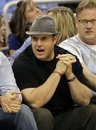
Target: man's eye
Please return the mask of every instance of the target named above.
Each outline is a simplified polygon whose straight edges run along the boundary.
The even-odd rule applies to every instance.
[[[31,38],[35,41],[37,41],[39,39],[35,37]]]
[[[87,23],[89,21],[85,20],[81,20],[82,23]]]
[[[46,37],[41,38],[44,40],[46,40]]]

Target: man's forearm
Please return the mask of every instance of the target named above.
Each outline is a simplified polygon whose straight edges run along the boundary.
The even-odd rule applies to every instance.
[[[45,83],[40,86],[39,86],[36,88],[31,88],[22,90],[22,93],[25,99],[32,107],[37,108],[41,107],[48,102],[53,95],[57,87],[61,77],[60,76],[58,73],[52,73]]]
[[[85,64],[86,63],[81,62],[83,63],[81,63],[83,68],[83,72],[85,77],[88,81],[90,84],[90,85],[94,87],[95,90],[96,88],[96,75],[90,72],[88,68]]]
[[[93,86],[96,91],[96,75],[91,73],[89,74],[91,75],[86,76],[86,78],[89,82],[91,86]]]
[[[87,105],[89,104],[92,97],[92,91],[85,85],[80,82],[79,81],[76,77],[75,80],[71,82],[68,82],[68,83],[70,87],[71,95],[74,101],[78,104],[82,106]]]

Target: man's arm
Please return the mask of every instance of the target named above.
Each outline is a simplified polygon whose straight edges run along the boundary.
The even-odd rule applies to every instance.
[[[83,59],[82,53],[85,53],[83,52],[82,51],[78,45],[79,45],[78,41],[75,41],[73,38],[73,41],[69,39],[70,40],[66,40],[59,44],[58,46],[59,46],[67,50],[73,54],[77,56],[81,64],[82,64],[83,70],[84,75],[88,81],[89,81],[90,85],[94,87],[95,90],[96,88],[96,84],[95,79],[96,81],[96,75],[90,72],[89,69],[84,62]],[[78,43],[75,43],[76,42]],[[85,55],[86,57],[86,54]]]
[[[92,91],[88,88],[89,87],[80,82],[74,74],[72,68],[72,63],[75,63],[76,61],[75,56],[69,55],[71,54],[67,54],[65,55],[59,55],[58,57],[60,61],[61,59],[64,63],[65,65],[66,63],[67,68],[65,72],[66,77],[68,81],[69,86],[71,94],[72,97],[74,102],[82,106],[84,105],[88,105],[89,104],[91,99],[93,95],[91,94],[93,94]],[[83,74],[81,78],[85,78],[83,76]],[[71,81],[70,83],[70,78],[71,79],[74,79],[72,80]],[[79,64],[78,65],[79,67]]]
[[[70,76],[67,77],[67,79],[72,79],[74,77],[76,78],[72,81],[68,82],[71,94],[73,101],[78,104],[82,106],[87,105],[89,104],[93,95],[92,91],[85,85],[81,83],[73,73],[71,73]]]
[[[90,72],[88,68],[85,64],[84,62],[81,62],[83,69],[83,71],[84,75],[89,82],[91,86],[93,86],[96,91],[96,75]]]
[[[22,93],[25,99],[31,106],[31,107],[36,108],[42,107],[44,105],[50,100],[54,93],[58,85],[61,78],[61,77],[56,71],[54,72],[53,72],[45,82],[45,83],[40,86],[39,86],[35,88],[24,89],[23,88]],[[66,68],[66,66],[61,62],[59,62],[58,65],[61,66],[62,66],[63,72],[61,74],[65,72]]]
[[[72,63],[76,62],[76,59],[72,58],[75,56],[65,55],[59,55],[58,58],[59,60],[56,66],[55,71],[56,73],[53,72],[46,81],[45,83],[40,86],[39,86],[36,88],[31,88],[22,90],[22,93],[25,99],[32,107],[37,108],[41,107],[47,103],[53,95],[59,83],[61,77],[60,75],[64,74],[66,71],[66,75],[67,79],[73,78],[74,74],[73,76],[72,68],[70,67]],[[88,105],[92,97],[92,92],[87,86],[83,84],[76,78],[74,81],[75,82],[69,83],[69,85],[72,97],[75,102],[80,105]]]

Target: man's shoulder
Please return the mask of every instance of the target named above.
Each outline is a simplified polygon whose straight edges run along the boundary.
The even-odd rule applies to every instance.
[[[13,64],[13,66],[22,66],[23,64],[23,66],[30,63],[29,62],[29,61],[33,61],[32,58],[33,57],[32,52],[31,46],[30,46],[24,50],[15,60]]]
[[[59,46],[55,46],[55,52],[57,52],[57,54],[69,54],[67,53],[71,54],[69,51]]]
[[[73,44],[77,44],[78,43],[78,39],[77,35],[74,36],[69,38],[61,42],[59,45],[66,44],[64,45]]]
[[[75,50],[79,50],[81,46],[81,44],[79,40],[77,35],[75,35],[75,36],[67,39],[60,43],[58,46],[65,49],[69,51]]]

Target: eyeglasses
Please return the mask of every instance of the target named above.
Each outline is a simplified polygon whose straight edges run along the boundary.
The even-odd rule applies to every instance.
[[[90,22],[92,26],[93,25],[96,26],[96,19],[86,20],[88,19],[82,19],[80,20],[79,18],[78,20],[81,24],[85,26]]]

